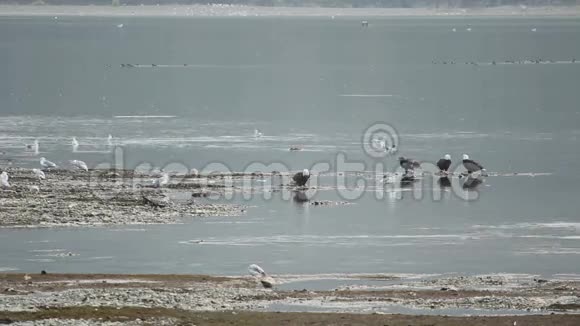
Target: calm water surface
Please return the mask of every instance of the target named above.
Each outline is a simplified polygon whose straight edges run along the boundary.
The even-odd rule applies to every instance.
[[[256,262],[272,273],[298,274],[375,272],[394,273],[536,273],[549,275],[579,272],[580,251],[579,148],[580,142],[580,64],[571,61],[580,59],[580,21],[576,19],[375,18],[363,29],[358,19],[302,18],[58,18],[5,18],[0,18],[0,127],[0,165],[36,167],[40,155],[62,164],[73,158],[84,160],[92,166],[113,160],[105,138],[112,133],[116,145],[123,149],[126,169],[147,162],[160,167],[173,162],[200,169],[211,162],[220,162],[238,172],[254,162],[282,162],[295,171],[322,161],[334,165],[337,152],[345,153],[349,161],[363,162],[370,171],[380,161],[392,172],[397,165],[393,156],[378,160],[366,155],[360,142],[366,127],[383,121],[395,127],[400,137],[399,154],[431,162],[449,152],[458,163],[462,153],[468,153],[494,173],[546,173],[532,177],[528,175],[488,177],[477,189],[480,199],[468,202],[447,191],[440,200],[432,200],[433,186],[423,185],[425,196],[419,200],[397,187],[378,201],[370,190],[350,206],[318,207],[289,200],[252,198],[247,216],[185,219],[183,225],[127,226],[80,229],[0,229],[0,270],[78,272],[183,273],[245,274],[247,265]],[[528,59],[554,60],[557,64],[483,65],[487,63]],[[336,190],[319,191],[315,199],[341,200]],[[41,142],[38,156],[24,148],[36,138]],[[70,151],[72,135],[81,142],[77,152]],[[321,176],[322,185],[334,186],[333,177]],[[142,64],[150,67],[120,68],[124,63]],[[259,141],[252,136],[256,127],[265,134]],[[169,115],[162,118],[125,118],[129,116]],[[287,148],[300,144],[306,150],[292,153]]]

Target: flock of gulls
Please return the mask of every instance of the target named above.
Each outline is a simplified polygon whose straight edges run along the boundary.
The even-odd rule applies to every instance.
[[[40,168],[34,168],[30,171],[35,175],[39,182],[46,179],[46,174],[51,170],[60,168],[57,164],[43,157],[39,159]],[[152,173],[155,179],[151,180],[150,186],[157,188],[163,187],[169,183],[170,179],[169,174],[161,169]],[[75,169],[87,172],[89,171],[88,165],[84,161],[78,160],[69,160],[68,163],[73,169]],[[0,175],[0,184],[3,189],[10,188],[9,176],[7,172],[3,171]],[[35,154],[39,154],[39,141],[35,140],[32,144],[27,144],[26,147],[29,150],[34,151]],[[71,144],[73,152],[76,152],[80,144],[76,138],[77,137],[72,137]],[[107,146],[114,146],[112,134],[107,137]],[[35,186],[30,189],[39,191],[39,187]],[[197,170],[193,168],[192,173],[197,174]]]
[[[39,161],[40,168],[34,168],[30,171],[37,178],[39,182],[46,179],[46,174],[44,173],[60,167],[56,164],[42,156]],[[78,160],[69,160],[68,162],[71,167],[75,169],[87,172],[89,171],[88,165],[84,161]],[[0,186],[4,189],[12,187],[9,181],[9,174],[4,170],[0,175]],[[26,145],[26,149],[32,151],[37,155],[40,153],[40,143],[36,138],[33,143]],[[72,137],[71,144],[73,152],[76,152],[79,146],[79,143],[76,137]],[[107,141],[108,146],[113,146],[113,139],[112,135],[109,135]],[[30,189],[39,191],[39,187],[35,186]]]
[[[40,168],[33,168],[31,171],[39,181],[47,179],[45,172],[49,172],[50,170],[60,168],[57,164],[43,157],[39,159]],[[170,175],[162,169],[153,170],[152,176],[156,178],[151,181],[150,187],[160,188],[168,184],[170,180]],[[297,173],[293,177],[294,183],[298,186],[305,186],[311,174],[307,168],[302,171]],[[89,171],[88,165],[84,161],[78,160],[70,160],[68,162],[71,167],[75,169],[87,172]],[[12,188],[9,179],[10,177],[6,171],[3,171],[0,175],[0,185],[2,189]],[[32,151],[37,155],[40,153],[40,143],[36,138],[32,144],[26,144],[26,149]],[[80,145],[76,137],[72,137],[71,144],[72,152],[77,152],[79,145]],[[263,133],[257,129],[255,129],[253,134],[256,139],[262,137]],[[109,134],[107,140],[107,146],[114,146],[113,140],[113,136]],[[199,173],[196,169],[192,169],[191,173],[195,175]],[[289,149],[292,150],[300,150],[301,148],[294,146]],[[34,186],[33,190],[39,191],[38,187]]]

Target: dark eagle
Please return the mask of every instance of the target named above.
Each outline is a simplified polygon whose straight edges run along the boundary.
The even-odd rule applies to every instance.
[[[475,161],[471,160],[467,154],[463,154],[463,162],[462,160],[463,165],[466,169],[469,175],[470,174],[473,172],[482,171],[480,170],[485,170],[482,165]]]
[[[447,153],[444,157],[437,161],[437,166],[440,170],[442,172],[448,172],[449,169],[451,165],[451,156],[448,154]]]
[[[408,173],[409,170],[414,171],[415,168],[420,168],[420,163],[417,161],[412,159],[401,157],[399,157],[399,161],[400,165],[405,171],[405,173]]]
[[[301,187],[305,185],[309,179],[310,178],[310,174],[308,169],[305,169],[301,172],[296,173],[293,177],[293,180],[296,185]]]

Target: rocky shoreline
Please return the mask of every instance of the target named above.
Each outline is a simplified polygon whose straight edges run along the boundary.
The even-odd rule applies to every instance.
[[[259,313],[253,317],[262,320],[269,317],[268,311],[296,311],[345,312],[370,316],[385,314],[389,315],[399,307],[416,310],[419,315],[435,315],[438,309],[456,309],[463,315],[479,310],[479,315],[507,315],[503,311],[509,310],[512,315],[528,315],[508,318],[531,318],[530,314],[545,315],[541,318],[559,318],[571,325],[580,321],[580,280],[553,280],[495,275],[479,276],[457,276],[417,280],[400,279],[396,276],[366,277],[353,276],[353,280],[370,279],[377,280],[384,279],[390,281],[382,288],[366,288],[354,285],[321,291],[297,290],[264,289],[257,280],[250,277],[217,277],[201,275],[42,274],[28,275],[26,274],[0,274],[0,320],[27,322],[31,325],[57,325],[60,320],[66,325],[68,319],[87,319],[86,324],[101,324],[105,321],[117,322],[121,325],[162,324],[177,324],[201,314],[214,316]],[[284,276],[274,276],[275,280],[283,281]],[[33,324],[32,320],[43,320]],[[408,316],[415,319],[421,316]]]

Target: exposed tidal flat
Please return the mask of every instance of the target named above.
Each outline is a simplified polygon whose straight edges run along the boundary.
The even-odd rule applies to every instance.
[[[107,274],[0,274],[0,320],[21,325],[104,324],[118,325],[163,324],[220,324],[234,322],[238,324],[255,325],[273,322],[292,325],[358,322],[366,324],[395,325],[423,324],[460,325],[500,324],[513,325],[514,321],[527,325],[557,324],[562,325],[577,325],[580,317],[577,313],[580,305],[578,280],[543,279],[527,275],[442,276],[413,279],[400,275],[349,275],[351,281],[366,279],[385,282],[385,286],[369,287],[350,286],[318,291],[262,288],[257,281],[249,277],[216,277],[201,275],[129,275]],[[435,316],[450,310],[455,317]],[[399,315],[412,312],[419,315]],[[315,311],[319,313],[300,313],[305,311]],[[343,312],[336,315],[327,312]]]
[[[118,169],[91,170],[86,172],[81,170],[54,170],[46,172],[46,179],[39,180],[30,169],[8,168],[12,187],[0,190],[0,202],[2,206],[0,213],[0,227],[10,227],[14,228],[67,226],[88,227],[92,226],[146,224],[171,224],[180,223],[187,217],[243,216],[249,207],[228,199],[228,195],[245,192],[247,197],[264,192],[279,192],[284,190],[294,194],[293,199],[299,202],[308,202],[312,205],[323,206],[348,205],[349,201],[311,200],[304,192],[309,188],[297,188],[287,181],[287,174],[276,173],[245,173],[241,172],[225,173],[214,173],[205,175],[193,174],[172,174],[173,181],[161,187],[155,186],[158,174]],[[261,183],[253,184],[258,179],[263,182],[266,175],[281,183],[273,187],[265,186]]]
[[[56,170],[48,172],[46,180],[40,180],[28,169],[13,168],[8,170],[13,187],[0,191],[0,200],[2,207],[0,214],[0,225],[5,227],[54,226],[87,226],[125,224],[157,224],[178,223],[181,217],[192,216],[238,216],[243,214],[245,207],[241,205],[210,202],[199,202],[199,198],[207,196],[213,192],[222,192],[227,189],[227,185],[215,183],[207,184],[207,178],[185,176],[179,185],[162,189],[153,187],[152,180],[153,176],[124,170],[91,170],[90,172],[69,170]]]

